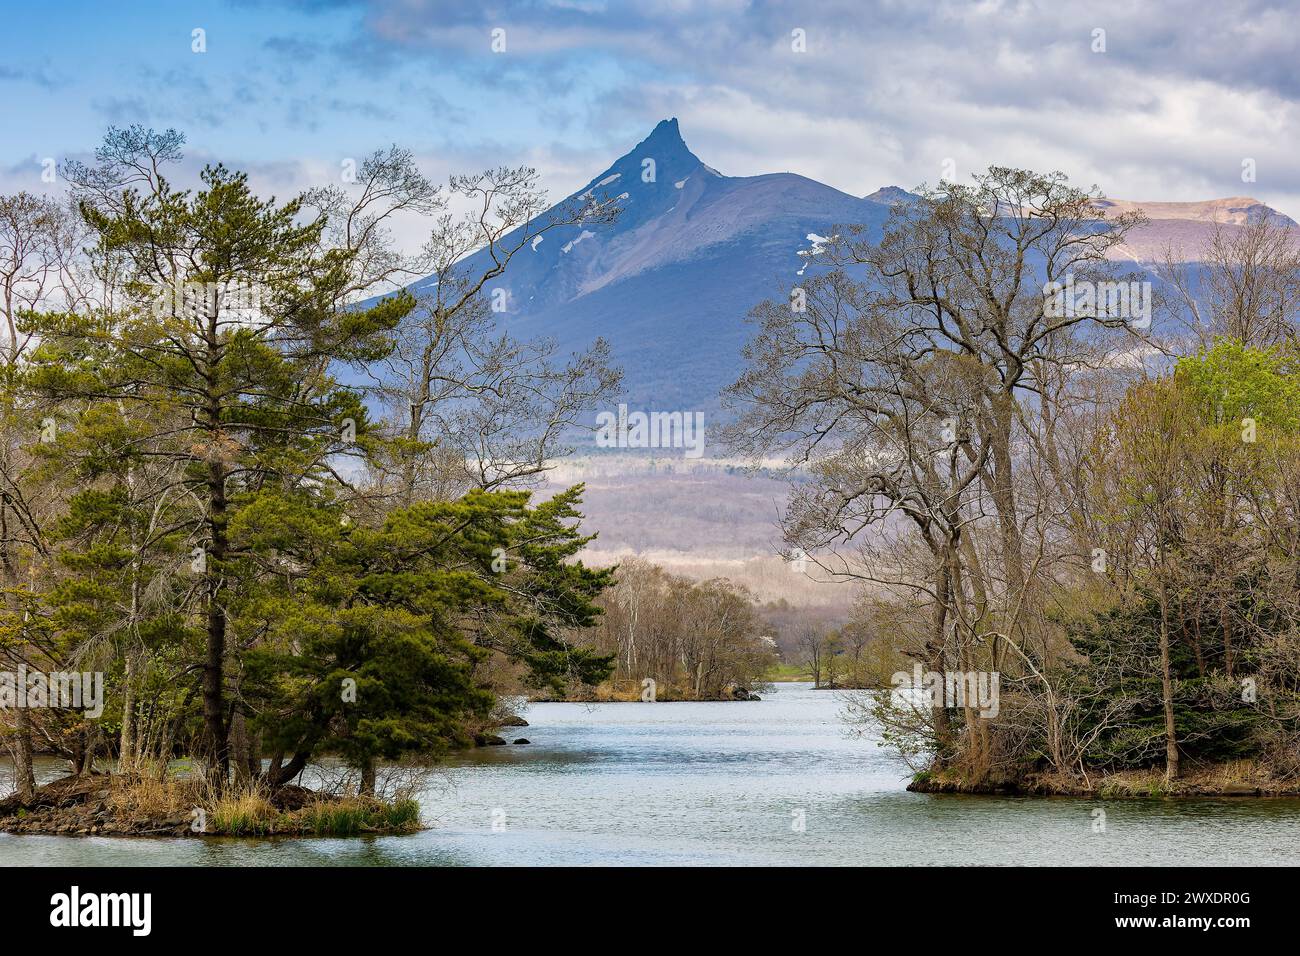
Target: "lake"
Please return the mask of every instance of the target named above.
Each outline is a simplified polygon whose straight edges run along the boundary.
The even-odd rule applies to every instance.
[[[524,735],[533,743],[480,749],[448,761],[431,776],[421,800],[429,831],[398,837],[293,840],[64,838],[0,835],[0,864],[55,865],[965,865],[979,864],[1166,865],[1300,865],[1300,799],[1106,801],[930,795],[906,793],[907,768],[874,741],[846,735],[839,693],[784,682],[760,702],[692,703],[535,704],[524,714],[532,726],[507,729],[509,740]],[[42,761],[42,778],[59,775],[63,763]],[[1096,808],[1105,810],[1105,832],[1095,829]]]

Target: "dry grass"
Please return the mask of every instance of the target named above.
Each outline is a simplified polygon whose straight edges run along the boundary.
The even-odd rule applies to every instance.
[[[255,785],[239,790],[229,791],[209,800],[204,807],[206,814],[206,832],[213,834],[239,836],[253,836],[266,835],[275,831],[275,823],[281,815],[264,792]]]
[[[1098,795],[1109,797],[1136,797],[1246,795],[1295,794],[1296,781],[1285,781],[1274,776],[1264,764],[1252,759],[1242,759],[1203,767],[1185,766],[1177,779],[1167,782],[1163,769],[1158,767],[1143,770],[1118,772],[1093,781]]]
[[[279,809],[263,794],[254,789],[223,796],[207,809],[207,834],[230,836],[270,836],[274,835],[317,836],[352,836],[364,833],[406,833],[420,829],[419,805],[412,799],[400,799],[388,804],[372,798],[355,796],[316,799],[296,810],[284,811]]]
[[[1272,778],[1268,771],[1254,759],[1241,759],[1216,766],[1207,776],[1213,781],[1222,785],[1231,784],[1253,786],[1266,786],[1272,782]]]
[[[1167,782],[1163,769],[1159,767],[1103,774],[1093,773],[1087,780],[1067,774],[1038,773],[1011,782],[1014,792],[1047,796],[1075,796],[1111,799],[1190,797],[1293,796],[1300,795],[1296,779],[1282,779],[1271,773],[1266,764],[1253,760],[1245,759],[1201,767],[1186,767],[1178,778]],[[936,771],[925,770],[915,775],[914,780],[932,792],[967,793],[1001,792],[994,783],[971,784],[972,777],[951,768]]]
[[[200,797],[198,784],[191,779],[164,778],[161,774],[147,771],[115,777],[107,801],[110,808],[121,815],[139,818],[164,818],[187,814],[198,802]]]
[[[210,835],[254,837],[280,835],[350,836],[362,833],[406,833],[420,829],[419,805],[405,793],[387,801],[353,795],[320,794],[292,810],[277,806],[269,791],[254,782],[215,793],[199,776],[172,776],[147,771],[113,778],[106,804],[118,819],[138,821],[171,821],[190,818],[196,810],[202,811],[203,833]]]

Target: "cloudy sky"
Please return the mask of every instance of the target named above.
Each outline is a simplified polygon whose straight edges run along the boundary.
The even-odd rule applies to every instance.
[[[496,164],[534,164],[556,200],[581,185],[646,135],[659,119],[677,115],[685,141],[700,158],[729,176],[793,170],[860,196],[888,183],[909,187],[994,164],[1063,170],[1074,180],[1120,198],[1182,200],[1250,194],[1300,219],[1298,15],[1277,4],[1215,0],[1161,4],[1117,2],[814,2],[530,0],[481,4],[456,0],[237,0],[197,3],[68,1],[6,6],[0,49],[0,191],[40,187],[41,161],[87,155],[109,125],[141,124],[184,130],[191,162],[215,159],[252,171],[256,183],[279,193],[337,178],[341,162],[393,142],[412,148],[435,177]],[[1242,181],[1247,160],[1256,180]]]

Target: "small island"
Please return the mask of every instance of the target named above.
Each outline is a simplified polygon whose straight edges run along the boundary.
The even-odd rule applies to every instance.
[[[615,571],[582,564],[581,484],[537,496],[523,488],[558,451],[554,419],[573,417],[575,390],[586,403],[613,395],[619,377],[594,370],[599,354],[561,372],[513,364],[518,344],[485,326],[480,289],[498,266],[529,245],[542,194],[532,172],[496,169],[452,181],[479,209],[456,226],[441,218],[444,194],[398,146],[377,151],[359,165],[355,190],[322,187],[284,201],[258,195],[246,175],[218,163],[204,167],[193,190],[173,186],[185,139],[181,132],[133,127],[111,128],[91,161],[61,169],[62,200],[28,194],[1,198],[27,268],[63,283],[19,307],[5,298],[7,343],[0,353],[0,591],[0,731],[13,763],[13,794],[0,803],[0,830],[22,833],[194,835],[305,835],[407,832],[419,826],[419,809],[402,776],[495,736],[507,692],[600,684],[613,670],[612,658],[579,639],[596,624]],[[444,335],[491,366],[493,404],[483,402],[477,379],[434,399],[432,355],[448,347]],[[402,276],[450,273],[468,236],[484,235],[494,254],[475,281],[459,273],[426,296],[406,290]],[[390,219],[406,211],[427,214],[440,230],[416,260],[388,247]],[[398,387],[367,391],[343,380],[360,369],[385,366]],[[610,215],[593,199],[537,231]],[[38,787],[35,763],[40,756],[65,761],[70,775]],[[338,780],[303,787],[326,764],[340,768]],[[516,407],[508,435],[496,426],[500,407]]]

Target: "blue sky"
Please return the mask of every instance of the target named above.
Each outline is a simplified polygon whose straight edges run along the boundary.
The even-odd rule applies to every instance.
[[[109,124],[141,123],[184,130],[193,163],[215,158],[251,171],[255,181],[281,193],[332,178],[342,160],[394,142],[411,148],[435,177],[501,163],[536,165],[556,198],[581,185],[668,116],[677,115],[688,144],[704,161],[733,176],[791,169],[859,195],[889,183],[912,187],[955,167],[959,178],[992,163],[1059,170],[1122,198],[1183,200],[1250,194],[1300,216],[1300,169],[1297,165],[1300,31],[1286,8],[1266,3],[1194,0],[1156,11],[1125,0],[1092,3],[998,2],[912,4],[891,0],[776,3],[712,0],[615,3],[598,0],[506,0],[485,4],[428,0],[318,0],[106,3],[71,0],[56,7],[20,3],[6,8],[0,60],[0,189],[39,188],[40,160],[88,155]],[[1239,170],[1246,158],[1254,161],[1258,179],[1243,183]],[[191,52],[194,29],[205,30],[206,53]],[[492,51],[493,30],[504,30],[505,51]]]
[[[269,4],[101,3],[78,0],[62,6],[68,18],[52,32],[49,10],[25,4],[6,14],[8,30],[0,42],[0,79],[6,90],[0,115],[11,132],[2,144],[7,164],[41,152],[91,147],[104,125],[134,122],[179,126],[197,147],[269,161],[293,160],[376,144],[400,135],[423,147],[499,140],[518,145],[549,136],[581,134],[582,130],[556,128],[556,115],[582,109],[586,93],[619,82],[623,71],[599,52],[572,57],[573,87],[543,109],[503,84],[519,66],[506,60],[489,76],[462,54],[440,51],[406,56],[368,39],[363,5],[337,4],[314,10]],[[205,31],[206,52],[194,52],[194,29]]]

